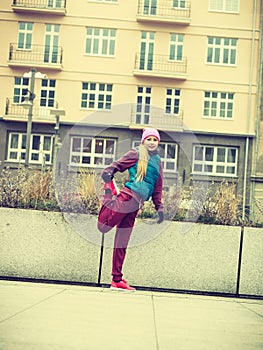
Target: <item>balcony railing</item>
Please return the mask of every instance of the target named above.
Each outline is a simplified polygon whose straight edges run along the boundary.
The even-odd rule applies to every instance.
[[[143,0],[139,0],[138,4],[137,19],[139,21],[151,21],[166,22],[182,24],[189,25],[191,20],[191,3],[187,1],[178,2],[177,7],[173,6],[173,0],[159,0],[156,5],[150,4],[149,1]]]
[[[66,11],[66,0],[13,0],[13,2],[12,7],[14,11],[25,12],[30,12],[45,13],[59,15],[65,15]]]
[[[155,107],[149,105],[133,104],[131,111],[131,117],[130,128],[137,128],[152,127],[156,128],[160,130],[164,130],[183,131],[183,111],[179,110],[178,114],[166,114],[163,109]]]
[[[11,66],[31,66],[33,65],[37,67],[44,67],[48,68],[61,70],[62,68],[63,51],[62,47],[58,46],[48,47],[50,46],[36,45],[29,45],[31,46],[26,48],[16,43],[10,43],[9,48],[9,59],[8,64]]]
[[[147,57],[147,59],[143,57],[138,52],[136,55],[135,62],[134,75],[145,76],[150,76],[163,77],[177,79],[181,79],[185,80],[187,77],[187,60],[185,57],[180,60],[170,60],[168,56],[162,55],[152,55]]]
[[[6,100],[5,117],[22,120],[24,119],[26,121],[28,117],[28,110],[24,108],[21,104],[13,102],[13,98],[7,98]],[[55,122],[54,115],[51,115],[50,110],[54,110],[54,107],[49,108],[45,107],[40,107],[39,104],[39,100],[34,100],[34,103],[32,117],[33,121],[44,121],[53,123]]]

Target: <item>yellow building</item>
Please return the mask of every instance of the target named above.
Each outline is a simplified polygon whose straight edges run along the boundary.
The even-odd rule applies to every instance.
[[[256,136],[262,135],[262,123],[259,111],[260,91],[259,87],[260,75],[261,25],[260,20],[261,0],[206,0],[196,1],[174,0],[82,0],[76,1],[56,0],[9,0],[0,4],[0,28],[1,34],[0,57],[0,91],[1,139],[0,158],[2,166],[15,166],[26,161],[31,166],[51,165],[54,160],[55,135],[58,130],[67,150],[68,158],[63,165],[69,172],[82,167],[101,168],[124,151],[139,143],[142,128],[146,125],[151,125],[159,129],[162,138],[161,151],[167,184],[172,183],[180,176],[186,185],[195,181],[221,181],[225,179],[236,182],[238,191],[243,197],[243,208],[254,206],[254,196],[262,197],[262,144]],[[27,111],[22,105],[25,99],[33,104]],[[28,122],[30,112],[32,116],[32,129]],[[60,115],[60,121],[56,120],[55,115]]]

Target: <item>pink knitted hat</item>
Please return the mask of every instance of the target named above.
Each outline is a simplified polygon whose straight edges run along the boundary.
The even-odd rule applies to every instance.
[[[142,136],[141,141],[141,143],[143,143],[145,139],[149,137],[149,136],[153,136],[157,138],[158,139],[158,143],[160,143],[160,137],[159,133],[156,129],[152,128],[145,128],[144,127]]]

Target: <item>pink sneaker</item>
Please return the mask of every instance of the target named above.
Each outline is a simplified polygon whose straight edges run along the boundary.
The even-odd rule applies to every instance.
[[[130,291],[134,291],[137,290],[133,287],[129,286],[125,280],[123,279],[119,282],[114,282],[112,279],[111,286],[110,288],[116,290]]]
[[[104,190],[110,190],[112,194],[113,195],[117,195],[119,192],[118,188],[114,180],[114,179],[112,180],[108,183],[104,183]]]

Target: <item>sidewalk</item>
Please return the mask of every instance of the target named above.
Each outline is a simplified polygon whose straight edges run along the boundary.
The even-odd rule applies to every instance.
[[[0,350],[177,350],[263,350],[263,300],[237,299],[140,291],[132,292],[121,292],[103,288],[80,286],[57,285],[6,281],[0,281]]]

